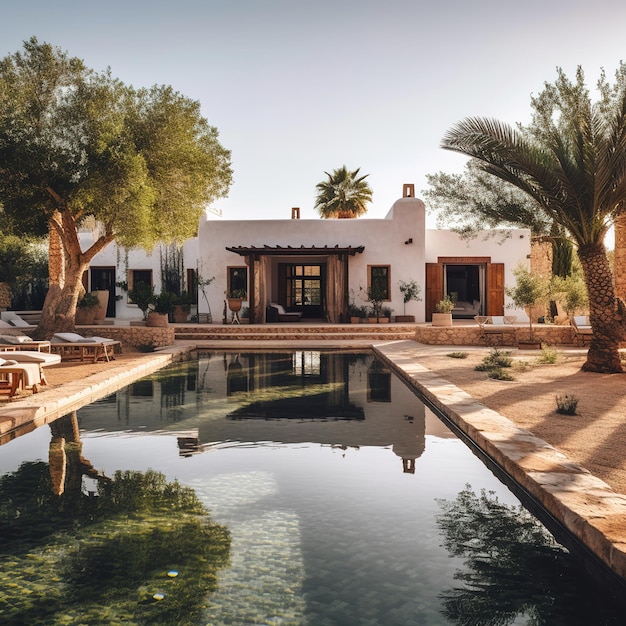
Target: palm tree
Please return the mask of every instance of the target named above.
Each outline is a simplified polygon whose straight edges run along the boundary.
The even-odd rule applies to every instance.
[[[519,188],[535,200],[545,215],[565,230],[576,244],[589,296],[590,320],[593,330],[593,337],[583,369],[587,371],[610,373],[623,372],[618,351],[619,344],[626,336],[626,306],[615,294],[611,272],[603,240],[608,228],[623,213],[626,206],[626,65],[622,63],[616,75],[616,85],[609,85],[603,72],[598,83],[599,101],[592,103],[579,66],[574,83],[568,79],[559,67],[555,85],[546,84],[544,90],[532,100],[533,118],[530,126],[513,128],[497,121],[483,118],[468,118],[457,124],[446,133],[442,141],[442,148],[465,154],[475,159],[482,170]]]
[[[355,218],[367,212],[367,203],[372,202],[372,191],[365,179],[368,175],[357,177],[360,167],[350,173],[345,166],[335,170],[331,174],[325,172],[329,179],[316,184],[317,194],[315,207],[322,218]]]

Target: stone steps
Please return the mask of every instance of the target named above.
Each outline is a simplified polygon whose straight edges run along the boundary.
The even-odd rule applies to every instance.
[[[249,325],[175,325],[175,339],[180,340],[205,341],[210,340],[241,340],[245,341],[280,340],[319,340],[323,339],[342,340],[410,340],[415,338],[415,326],[390,324],[334,325],[279,324]]]

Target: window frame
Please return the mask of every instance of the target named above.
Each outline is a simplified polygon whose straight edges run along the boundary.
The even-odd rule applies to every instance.
[[[367,266],[367,272],[368,290],[371,289],[374,282],[373,280],[372,270],[383,268],[386,270],[387,278],[386,283],[386,297],[382,299],[383,302],[387,302],[391,301],[391,264],[378,264],[374,265],[372,264]]]
[[[233,272],[238,271],[244,271],[244,277],[243,281],[244,285],[243,289],[245,293],[243,300],[248,300],[248,266],[244,265],[242,266],[227,266],[226,270],[227,274],[227,288],[226,292],[228,297],[230,297],[233,290]],[[241,287],[235,287],[235,289],[241,289]]]

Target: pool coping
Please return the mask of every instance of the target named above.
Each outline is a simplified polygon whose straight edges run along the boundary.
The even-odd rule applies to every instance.
[[[622,591],[626,590],[626,495],[615,492],[610,486],[546,442],[480,402],[436,373],[419,364],[419,353],[434,347],[408,340],[374,342],[370,339],[358,341],[271,341],[231,342],[185,341],[153,353],[141,355],[131,362],[113,363],[107,369],[82,379],[0,406],[0,445],[105,396],[176,361],[188,358],[196,350],[216,350],[329,349],[372,349],[408,384],[439,412],[493,464],[550,516],[615,578]]]

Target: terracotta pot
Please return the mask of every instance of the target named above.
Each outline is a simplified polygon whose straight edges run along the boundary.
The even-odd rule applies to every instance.
[[[77,307],[76,312],[75,319],[75,323],[79,325],[93,325],[95,321],[98,307],[96,306],[89,307]]]
[[[174,305],[172,314],[174,323],[183,323],[187,322],[188,315],[190,308],[186,305]]]
[[[96,309],[95,316],[95,321],[101,321],[105,319],[108,304],[109,294],[108,290],[97,290],[91,292],[97,296],[99,301],[99,305]]]
[[[169,325],[168,319],[168,315],[166,314],[157,313],[153,311],[149,312],[147,317],[146,324],[149,327],[165,327]]]
[[[241,298],[228,298],[228,306],[231,312],[238,312],[241,310],[242,306],[243,299]]]

